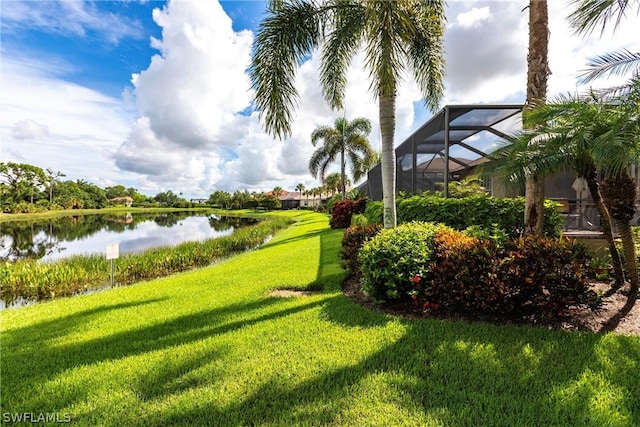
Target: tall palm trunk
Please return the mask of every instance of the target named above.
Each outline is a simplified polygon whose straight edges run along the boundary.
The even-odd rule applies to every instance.
[[[341,151],[341,199],[343,202],[346,198],[346,173],[345,156],[345,152],[344,147]]]
[[[546,100],[547,86],[547,81],[549,73],[548,60],[548,12],[546,0],[529,0],[529,46],[528,61],[526,110]],[[544,180],[534,172],[527,177],[525,188],[525,234],[543,235],[544,208]]]
[[[395,202],[396,182],[396,162],[394,146],[395,120],[395,92],[391,95],[385,95],[380,90],[379,99],[379,110],[381,137],[381,164],[383,195],[383,208],[384,228],[391,228],[395,227],[397,223]]]
[[[630,289],[632,297],[636,296],[638,292],[638,279],[637,262],[634,238],[631,226],[631,220],[635,212],[635,200],[637,196],[637,189],[635,181],[630,177],[625,170],[617,176],[604,179],[602,185],[602,195],[612,217],[615,221],[622,241],[624,257],[630,282]]]
[[[624,273],[621,258],[615,242],[612,228],[611,217],[601,195],[597,178],[597,171],[594,165],[587,167],[584,176],[592,198],[600,216],[600,221],[604,236],[607,241],[614,271],[615,284],[614,288],[617,289],[624,285]]]

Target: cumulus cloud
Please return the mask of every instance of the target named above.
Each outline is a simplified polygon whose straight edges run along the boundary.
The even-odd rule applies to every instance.
[[[140,114],[149,118],[151,127],[158,137],[184,148],[203,148],[210,145],[229,144],[220,130],[234,121],[235,114],[246,109],[251,101],[250,85],[245,70],[249,62],[252,39],[251,33],[246,31],[237,33],[232,30],[231,21],[217,2],[171,2],[163,10],[155,9],[153,15],[155,22],[162,27],[162,40],[154,40],[153,45],[162,53],[153,57],[149,68],[133,77]]]
[[[502,102],[506,99],[522,103],[525,98],[528,44],[528,1],[478,0],[455,0],[450,2],[447,9],[448,23],[445,39],[447,64],[446,83],[446,103],[473,103]],[[600,54],[625,48],[635,51],[640,51],[640,41],[637,36],[637,20],[629,15],[615,31],[608,31],[600,37],[599,33],[584,37],[575,35],[565,19],[572,9],[566,2],[549,2],[549,64],[551,72],[548,83],[548,95],[584,90],[586,86],[579,84],[579,75],[586,66],[587,60]],[[595,88],[617,84],[615,78],[592,83]]]
[[[114,157],[117,165],[124,170],[147,175],[147,180],[162,184],[164,180],[175,191],[178,186],[194,194],[194,188],[202,193],[210,192],[221,177],[224,166],[223,162],[238,158],[236,151],[246,137],[250,120],[242,114],[250,105],[252,97],[249,80],[245,71],[250,61],[252,34],[246,31],[234,32],[231,21],[217,2],[170,2],[165,8],[153,10],[153,18],[162,29],[162,38],[152,40],[152,44],[161,52],[152,58],[150,67],[132,76],[133,93],[140,117]]]
[[[447,11],[450,23],[445,34],[447,103],[494,102],[509,97],[522,90],[525,82],[528,31],[527,27],[528,15],[522,11],[522,2],[507,2],[486,0],[471,2],[452,2]]]
[[[264,132],[257,113],[245,114],[251,106],[252,95],[248,73],[253,35],[248,31],[237,32],[232,29],[232,22],[217,2],[171,2],[164,8],[154,10],[154,20],[162,29],[162,38],[151,42],[161,53],[153,57],[150,66],[133,77],[133,91],[140,117],[115,156],[116,164],[124,170],[147,175],[147,179],[157,181],[170,170],[172,176],[185,177],[174,165],[192,158],[203,158],[213,153],[218,161],[208,163],[214,172],[207,175],[205,170],[196,168],[191,171],[194,185],[204,188],[206,184],[227,190],[242,188],[265,190],[272,188],[271,184],[292,188],[298,182],[313,183],[308,171],[308,160],[314,149],[310,142],[310,134],[317,126],[332,125],[336,117],[346,114],[347,118],[366,117],[372,121],[374,131],[371,136],[372,145],[378,146],[378,106],[369,91],[369,81],[363,66],[364,61],[361,55],[355,58],[349,72],[344,111],[333,112],[323,98],[319,82],[319,53],[315,52],[299,67],[295,84],[300,96],[291,137],[282,141],[276,140]],[[407,134],[414,118],[413,102],[421,99],[412,80],[408,78],[398,93],[398,134]]]

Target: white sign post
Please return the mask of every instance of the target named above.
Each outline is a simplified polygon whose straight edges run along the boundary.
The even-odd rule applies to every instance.
[[[119,257],[119,243],[111,243],[106,246],[106,259],[110,261],[110,283],[111,287],[114,287],[114,260]]]

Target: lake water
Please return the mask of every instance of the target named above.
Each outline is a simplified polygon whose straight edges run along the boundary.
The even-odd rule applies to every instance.
[[[232,234],[235,229],[255,223],[255,219],[199,214],[191,212],[179,212],[177,213],[155,213],[111,215],[82,215],[35,221],[20,221],[0,223],[0,260],[35,259],[47,262],[56,260],[74,255],[92,253],[105,253],[107,245],[118,242],[120,254],[135,252],[161,246],[173,246],[186,241],[200,241]]]

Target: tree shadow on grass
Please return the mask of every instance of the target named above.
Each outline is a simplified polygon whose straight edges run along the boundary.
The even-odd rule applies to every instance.
[[[288,383],[277,376],[270,379],[239,401],[225,405],[209,402],[167,413],[159,413],[144,419],[144,425],[347,425],[357,421],[361,425],[427,424],[464,426],[489,425],[520,426],[543,425],[569,425],[601,426],[615,420],[615,425],[637,425],[640,420],[639,395],[632,393],[640,379],[629,358],[640,353],[640,341],[624,339],[615,346],[602,345],[600,336],[553,332],[545,333],[529,328],[463,324],[451,325],[447,322],[422,320],[406,323],[406,334],[391,344],[368,356],[297,383]],[[607,402],[609,387],[626,389],[620,396]],[[605,372],[608,362],[625,370],[619,374]],[[337,299],[332,298],[325,309],[332,310]]]
[[[28,343],[30,339],[35,343],[39,344],[43,341],[49,341],[67,335],[80,325],[89,322],[96,317],[108,315],[114,311],[139,307],[146,305],[160,302],[168,299],[165,297],[111,304],[105,304],[86,310],[78,311],[72,314],[36,323],[26,327],[20,327],[8,330],[3,333],[2,339],[5,346],[12,347],[18,345],[24,345]]]
[[[2,386],[3,409],[14,409],[18,412],[33,411],[38,412],[48,408],[63,408],[71,404],[70,399],[77,400],[84,398],[88,390],[83,394],[76,390],[74,396],[62,390],[55,396],[47,396],[27,403],[23,402],[27,407],[10,408],[5,400],[5,396],[12,395],[11,391],[33,387],[38,388],[66,370],[74,368],[164,349],[194,342],[300,312],[322,304],[322,301],[313,301],[305,304],[264,313],[265,309],[274,304],[283,304],[278,298],[268,298],[248,303],[239,303],[182,316],[149,326],[101,336],[100,338],[62,345],[56,344],[55,337],[64,336],[65,332],[56,328],[56,321],[41,323],[17,330],[10,330],[3,334],[3,338],[14,345],[3,348],[2,372],[11,372],[11,376],[3,377]],[[22,336],[37,336],[42,333],[51,339],[40,341],[37,350],[30,345],[22,346],[17,344]],[[66,320],[66,331],[73,329],[73,321],[82,322],[86,318],[79,314]],[[190,366],[195,369],[198,362]]]

